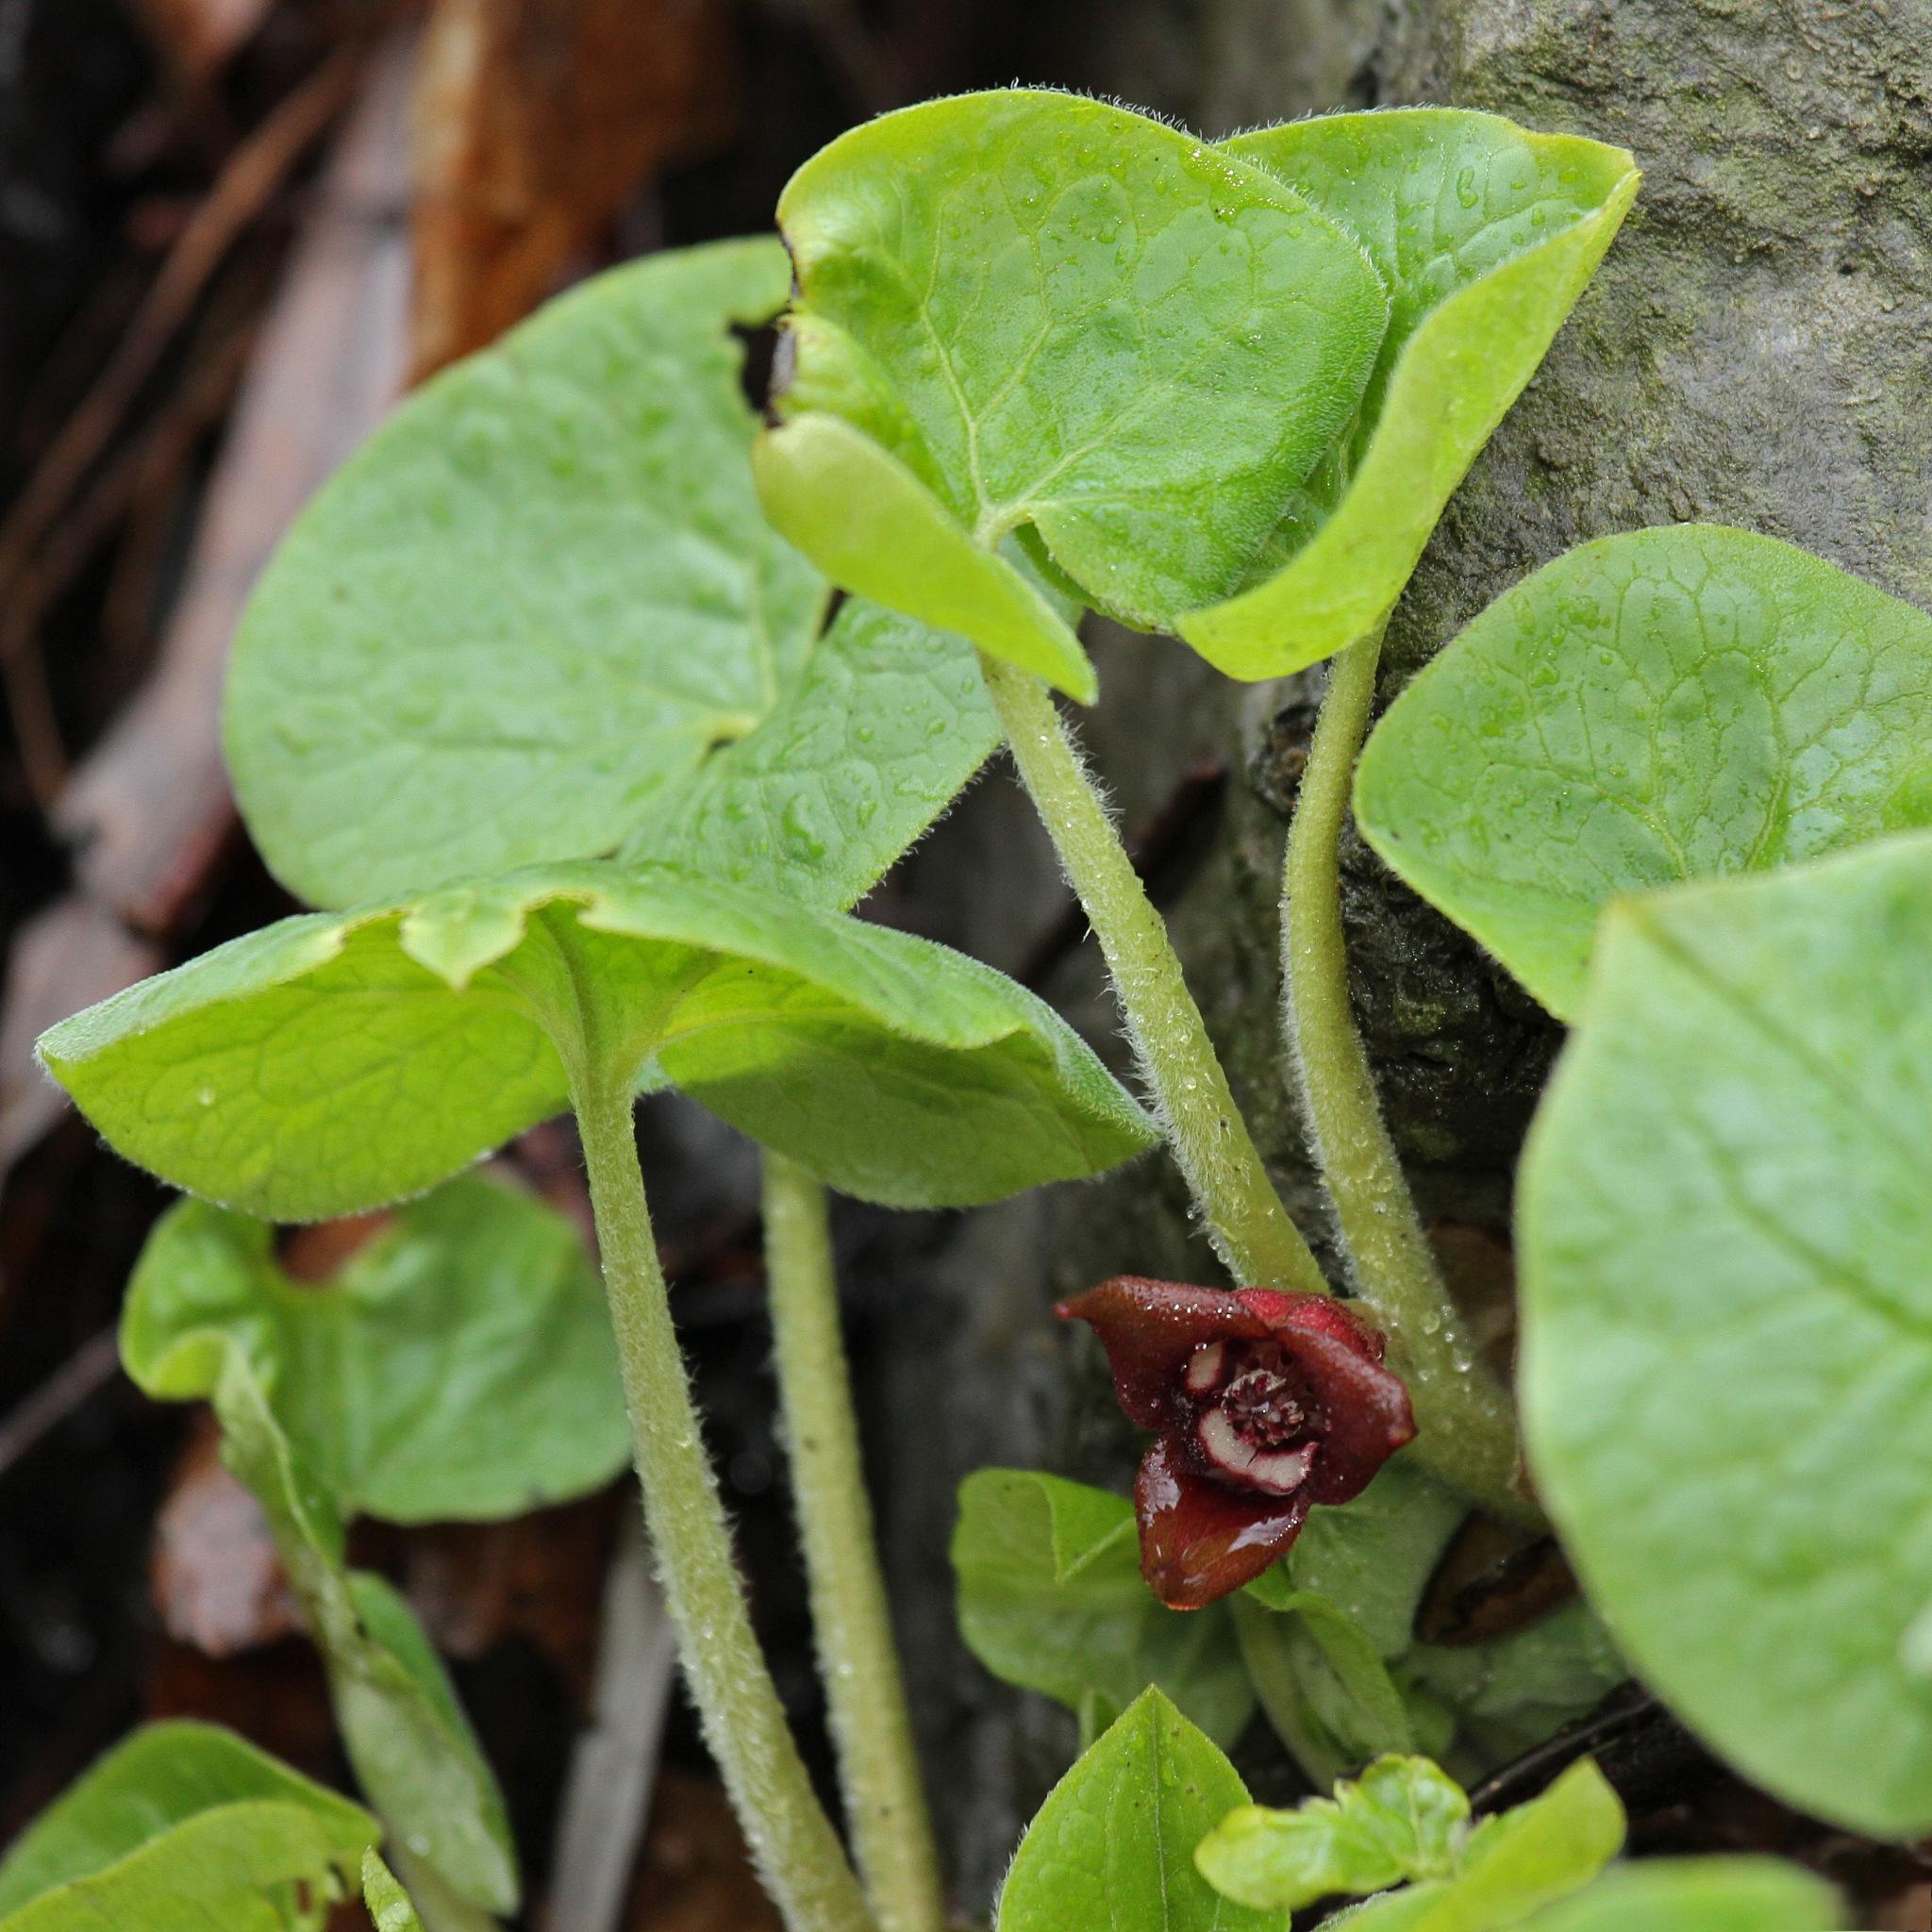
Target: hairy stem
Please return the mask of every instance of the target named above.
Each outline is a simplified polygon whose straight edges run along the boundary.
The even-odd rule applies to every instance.
[[[1303,775],[1286,858],[1282,927],[1288,998],[1285,1017],[1317,1160],[1337,1216],[1357,1289],[1389,1334],[1391,1362],[1409,1386],[1419,1425],[1414,1455],[1439,1475],[1491,1508],[1516,1519],[1536,1514],[1517,1489],[1517,1429],[1508,1393],[1483,1365],[1434,1258],[1384,1119],[1351,1004],[1340,891],[1340,843],[1347,819],[1352,777],[1374,698],[1381,646],[1379,628],[1332,659],[1328,688]]]
[[[1240,1112],[1159,915],[1150,903],[1100,793],[1044,685],[1036,677],[982,654],[986,681],[1020,775],[1055,843],[1062,867],[1102,947],[1120,1008],[1167,1137],[1214,1247],[1239,1283],[1326,1293],[1328,1288],[1308,1247],[1285,1212]]]
[[[944,1932],[946,1916],[937,1857],[865,1486],[848,1366],[842,1342],[825,1189],[806,1168],[769,1151],[763,1157],[763,1222],[778,1380],[819,1654],[851,1831],[871,1903],[883,1932]]]
[[[729,1528],[707,1457],[658,1262],[635,1143],[629,1084],[596,1067],[580,1067],[573,1087],[645,1510],[691,1692],[765,1886],[791,1932],[874,1932],[874,1924],[850,1863],[812,1789],[752,1628],[734,1560]]]

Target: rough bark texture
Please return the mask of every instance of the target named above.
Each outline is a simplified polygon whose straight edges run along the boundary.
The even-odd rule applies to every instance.
[[[1086,0],[1057,11],[1035,71],[1167,110],[1209,133],[1326,108],[1429,101],[1478,108],[1631,146],[1647,175],[1639,208],[1538,377],[1452,505],[1391,631],[1391,691],[1506,585],[1578,541],[1623,528],[1697,518],[1733,523],[1798,541],[1923,605],[1932,598],[1932,0]],[[1048,1296],[1122,1265],[1212,1279],[1172,1174],[1146,1161],[1125,1175],[978,1218],[945,1257],[888,1408],[897,1420],[893,1495],[924,1709],[953,1716],[934,1743],[962,1897],[984,1898],[1041,1790],[1065,1761],[1072,1728],[957,1663],[941,1539],[958,1475],[977,1463],[1034,1464],[1122,1484],[1128,1451],[1086,1351],[1050,1331]],[[1218,757],[1231,780],[1170,908],[1186,960],[1265,1150],[1304,1203],[1308,1190],[1278,1046],[1274,893],[1283,819],[1319,678],[1241,691],[1219,683],[1175,646],[1133,641],[1108,648],[1092,740],[1133,820],[1155,812],[1192,759]],[[1516,1148],[1557,1037],[1531,1002],[1357,848],[1345,860],[1357,1007],[1399,1137],[1431,1210],[1502,1224]],[[934,843],[926,879],[959,867],[976,881],[967,905],[933,908],[948,933],[1011,968],[1053,914],[1052,866],[1002,780],[983,789]],[[1047,985],[1109,1031],[1091,959],[1082,954]]]

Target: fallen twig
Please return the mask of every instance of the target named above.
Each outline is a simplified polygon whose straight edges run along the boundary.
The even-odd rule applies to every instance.
[[[118,1337],[111,1327],[92,1336],[0,1423],[0,1478],[4,1476],[53,1431],[112,1378],[118,1365]]]
[[[657,1767],[675,1657],[675,1640],[651,1566],[637,1511],[628,1508],[604,1591],[604,1629],[596,1678],[592,1725],[578,1739],[562,1803],[554,1864],[557,1874],[546,1922],[547,1932],[615,1932],[621,1922]]]
[[[352,92],[360,60],[345,51],[333,57],[290,94],[236,150],[210,192],[168,256],[110,358],[36,468],[0,527],[0,604],[10,597],[88,474],[119,431],[132,405],[239,236],[254,222],[310,145],[335,118]],[[57,796],[65,774],[65,758],[47,690],[44,668],[25,647],[34,633],[26,630],[0,648],[0,662],[24,767],[34,793],[44,805]]]

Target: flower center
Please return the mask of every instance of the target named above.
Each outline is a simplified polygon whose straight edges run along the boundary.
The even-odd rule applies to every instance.
[[[1231,1484],[1281,1495],[1291,1494],[1307,1479],[1318,1449],[1320,1430],[1313,1393],[1299,1369],[1277,1343],[1267,1341],[1210,1343],[1195,1353],[1184,1375],[1184,1389],[1202,1402],[1193,1425],[1196,1445],[1216,1475]]]
[[[1236,1375],[1220,1397],[1220,1405],[1238,1435],[1252,1447],[1263,1451],[1286,1447],[1305,1427],[1307,1415],[1288,1376],[1272,1368],[1256,1365]]]

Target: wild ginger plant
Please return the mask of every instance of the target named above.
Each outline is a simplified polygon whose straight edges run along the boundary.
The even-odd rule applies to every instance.
[[[1631,158],[1448,109],[1340,115],[1208,143],[1126,109],[1048,92],[970,95],[882,117],[802,169],[774,239],[667,254],[600,278],[411,398],[299,521],[265,576],[235,650],[225,730],[239,797],[271,868],[321,910],[235,941],[54,1028],[42,1058],[114,1146],[210,1205],[180,1208],[158,1240],[195,1234],[272,1309],[263,1222],[315,1218],[491,1185],[452,1178],[525,1128],[574,1112],[599,1237],[611,1348],[591,1347],[575,1306],[582,1387],[619,1388],[688,1680],[760,1871],[791,1932],[941,1932],[946,1914],[864,1501],[824,1189],[903,1208],[968,1204],[1088,1175],[1166,1141],[1235,1289],[1120,1283],[1069,1302],[1103,1331],[1132,1419],[1156,1434],[1137,1507],[1060,1478],[982,1471],[967,1486],[955,1550],[963,1629],[993,1670],[1069,1704],[1088,1747],[1023,1840],[998,1907],[999,1931],[1278,1926],[1328,1891],[1373,1894],[1352,1924],[1551,1932],[1747,1924],[1809,1932],[1832,1907],[1802,1878],[1703,1860],[1677,1873],[1603,1872],[1623,1840],[1615,1794],[1587,1764],[1531,1805],[1472,1828],[1449,1777],[1426,1758],[1535,1742],[1626,1669],[1587,1606],[1466,1647],[1419,1630],[1418,1606],[1470,1503],[1539,1524],[1502,1381],[1478,1360],[1412,1208],[1348,1007],[1336,855],[1375,691],[1381,632],[1453,491],[1609,248],[1638,185]],[[1401,699],[1369,747],[1356,808],[1377,850],[1581,1026],[1525,1164],[1526,1448],[1541,1491],[1619,1640],[1694,1722],[1757,1776],[1831,1816],[1905,1833],[1930,1825],[1921,1553],[1870,1559],[1924,1486],[1879,1481],[1853,1396],[1914,1441],[1917,1358],[1883,1369],[1883,1343],[1919,1319],[1924,1218],[1908,1198],[1927,1014],[1913,959],[1924,842],[1907,838],[1762,880],[1695,882],[1847,844],[1924,817],[1924,766],[1907,745],[1925,619],[1735,533],[1650,533],[1531,578]],[[1177,636],[1231,676],[1276,676],[1333,658],[1284,877],[1288,1022],[1320,1167],[1356,1290],[1374,1324],[1328,1300],[1335,1287],[1284,1209],[1154,910],[1051,693],[1096,696],[1081,609]],[[345,1571],[340,1516],[394,1510],[299,1377],[263,1363],[301,1330],[187,1294],[166,1322],[138,1288],[129,1361],[158,1393],[213,1396],[338,1675],[344,1731],[406,1891],[376,1856],[367,1813],[303,1824],[272,1871],[211,1881],[267,1926],[311,1924],[358,1871],[382,1927],[465,1928],[516,1898],[484,1789],[398,1778],[341,1684],[433,1704],[396,1598]],[[855,1858],[812,1793],[748,1617],[672,1324],[631,1118],[639,1094],[674,1086],[751,1138],[765,1154],[765,1220],[782,1399]],[[1039,1000],[974,961],[847,915],[1005,739],[1103,948],[1151,1114]],[[1596,599],[1606,573],[1672,580],[1707,626],[1606,744],[1650,737],[1652,844],[1619,831],[1634,764],[1588,773],[1590,796],[1546,754],[1571,700],[1596,727],[1673,647],[1668,596],[1626,625],[1629,601]],[[1262,1707],[1312,1777],[1363,1781],[1291,1816],[1257,1813],[1221,1748]],[[1774,1714],[1750,1690],[1801,1650],[1807,1577],[1857,1584],[1858,1633]],[[1748,1351],[1674,1292],[1673,1257],[1732,1243],[1709,1268],[1764,1339]],[[791,291],[773,422],[742,395],[734,330],[772,320]],[[29,1859],[60,1932],[61,1890],[140,1849],[118,1841],[93,1861]],[[1754,1476],[1679,1507],[1727,1441],[1755,1444]],[[411,1733],[432,1772],[463,1763],[459,1718]],[[1656,757],[1659,723],[1724,719],[1691,757]],[[356,1321],[302,1358],[356,1372]],[[1825,1224],[1797,1227],[1777,1197],[1782,1174]]]
[[[1310,1126],[1360,1292],[1383,1323],[1423,1423],[1417,1454],[1491,1508],[1522,1513],[1507,1396],[1489,1381],[1430,1258],[1382,1121],[1348,1008],[1333,858],[1383,626],[1451,490],[1525,382],[1614,235],[1638,184],[1629,155],[1585,140],[1528,134],[1495,117],[1431,109],[1314,119],[1210,146],[1130,110],[1049,92],[997,92],[911,108],[845,135],[799,171],[778,204],[799,286],[786,322],[791,366],[756,462],[772,521],[841,584],[974,639],[1009,748],[1101,943],[1147,1086],[1207,1230],[1237,1284],[1326,1293],[1329,1286],[1262,1166],[1181,971],[1044,682],[1085,701],[1095,694],[1091,666],[1026,566],[1071,597],[1136,627],[1170,629],[1236,676],[1273,677],[1356,646],[1304,784],[1285,917],[1295,1044]]]

